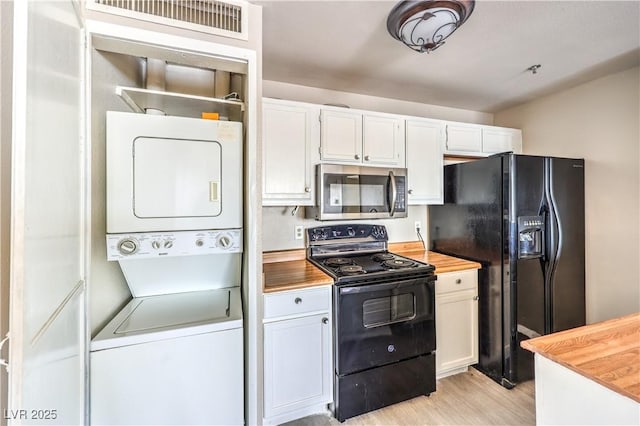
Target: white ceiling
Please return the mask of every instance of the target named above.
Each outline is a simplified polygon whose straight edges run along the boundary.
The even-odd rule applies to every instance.
[[[640,65],[640,1],[476,1],[475,9],[467,22],[448,38],[443,46],[428,55],[415,52],[390,36],[386,28],[386,18],[396,1],[255,1],[263,7],[263,79],[301,85],[487,112],[492,112],[617,71]],[[525,69],[535,64],[543,65],[535,76]]]

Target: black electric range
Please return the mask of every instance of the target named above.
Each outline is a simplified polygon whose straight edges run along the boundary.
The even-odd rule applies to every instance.
[[[335,417],[340,421],[421,395],[428,395],[435,390],[435,276],[433,266],[389,252],[387,231],[383,225],[355,224],[316,227],[308,229],[307,259],[333,278],[334,400],[333,409]]]

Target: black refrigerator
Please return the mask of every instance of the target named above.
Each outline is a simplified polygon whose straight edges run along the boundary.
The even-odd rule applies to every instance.
[[[533,377],[533,355],[519,346],[522,340],[579,326],[585,325],[584,160],[520,155],[506,153],[478,160],[444,166],[444,205],[429,206],[429,234],[431,250],[480,262],[484,266],[479,272],[479,360],[476,368],[504,386],[510,388]]]

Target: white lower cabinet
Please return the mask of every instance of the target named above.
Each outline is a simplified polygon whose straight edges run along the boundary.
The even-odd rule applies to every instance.
[[[435,285],[436,289],[436,378],[440,378],[468,370],[468,366],[478,363],[478,304],[477,269],[439,274]]]
[[[264,424],[278,424],[314,414],[328,412],[327,406],[332,400],[331,285],[326,287],[278,292],[265,295],[264,346]]]

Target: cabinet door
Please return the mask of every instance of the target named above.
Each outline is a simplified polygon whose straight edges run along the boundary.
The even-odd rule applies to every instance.
[[[323,109],[321,112],[321,160],[325,161],[362,162],[362,117],[361,113],[350,111],[336,111]]]
[[[492,154],[502,152],[512,151],[515,153],[521,153],[521,131],[516,129],[486,127],[482,131],[482,151],[486,154]]]
[[[403,120],[398,118],[374,115],[364,115],[363,120],[363,161],[365,165],[387,165],[395,167],[404,167],[405,140],[404,133]]]
[[[314,205],[314,175],[312,157],[319,147],[319,108],[310,105],[274,100],[263,100],[263,205]]]
[[[406,120],[406,160],[408,176],[408,204],[412,205],[429,204],[443,204],[443,126],[441,122],[425,120]]]
[[[436,376],[441,377],[445,376],[450,372],[460,369],[464,369],[468,366],[478,362],[478,327],[477,312],[478,306],[476,288],[436,295]]]
[[[463,154],[482,154],[482,126],[462,124],[456,123],[458,124],[447,124],[446,129],[446,133],[447,137],[446,142],[446,148],[448,152]]]
[[[466,370],[467,366],[477,363],[478,357],[478,306],[477,297],[478,274],[476,269],[439,274],[435,287],[436,293],[436,373],[438,377],[442,377]]]
[[[330,335],[331,325],[329,313],[274,322],[264,324],[264,411],[265,419],[312,405],[332,402],[331,350]]]

